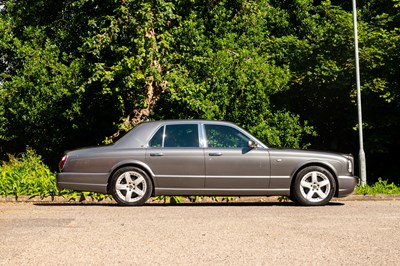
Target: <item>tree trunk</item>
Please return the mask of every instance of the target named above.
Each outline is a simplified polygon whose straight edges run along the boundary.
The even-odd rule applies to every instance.
[[[140,123],[147,119],[159,100],[162,93],[166,91],[167,85],[166,79],[159,83],[156,82],[154,76],[150,75],[146,79],[144,86],[145,100],[145,107],[134,107],[132,111],[127,115],[124,121],[120,126],[117,132],[105,139],[107,144],[113,143],[122,133],[128,131]],[[155,31],[152,29],[145,33],[146,38],[149,38],[152,42],[151,48],[153,56],[152,60],[150,64],[150,68],[156,69],[158,75],[162,77],[163,70],[158,60],[155,55],[158,51],[155,35]]]

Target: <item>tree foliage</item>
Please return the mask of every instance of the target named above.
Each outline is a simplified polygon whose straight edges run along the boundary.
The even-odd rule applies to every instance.
[[[26,145],[32,146],[52,165],[65,150],[112,141],[122,133],[146,119],[197,118],[228,120],[239,124],[270,144],[295,148],[308,146],[357,153],[357,117],[352,9],[350,2],[298,0],[292,1],[260,0],[255,1],[235,0],[175,0],[72,0],[56,1],[0,0],[0,140],[2,153],[24,151]],[[400,133],[399,108],[399,36],[400,0],[359,0],[358,5],[360,57],[367,158],[383,163],[380,167],[371,166],[373,174],[380,173],[384,163],[400,146],[396,137]],[[399,170],[394,168],[384,173],[393,176]]]
[[[287,90],[291,75],[286,64],[277,65],[271,53],[270,31],[268,30],[272,24],[277,23],[275,15],[275,9],[266,2],[259,3],[250,1],[221,1],[212,2],[205,6],[200,4],[192,6],[191,10],[179,15],[179,22],[180,26],[173,29],[173,36],[179,36],[175,40],[173,47],[176,55],[172,62],[174,67],[167,76],[172,85],[165,95],[155,114],[157,118],[187,118],[187,117],[225,120],[234,121],[248,129],[267,142],[275,145],[291,147],[299,147],[305,144],[300,142],[305,134],[313,134],[312,128],[305,123],[301,124],[298,116],[283,109],[275,109],[270,101],[270,97],[278,92]]]

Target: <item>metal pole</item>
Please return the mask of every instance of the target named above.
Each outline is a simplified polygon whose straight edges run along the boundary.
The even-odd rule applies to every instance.
[[[358,114],[359,132],[359,166],[361,181],[361,186],[365,186],[367,178],[366,175],[366,161],[364,149],[363,144],[363,135],[362,112],[361,94],[360,83],[360,77],[358,47],[358,38],[357,23],[357,19],[356,0],[352,0],[353,8],[353,20],[354,30],[355,52],[356,74],[357,97]]]

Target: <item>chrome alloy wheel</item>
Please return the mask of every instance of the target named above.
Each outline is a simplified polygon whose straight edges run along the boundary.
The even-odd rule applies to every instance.
[[[121,174],[117,179],[115,183],[115,191],[118,197],[122,200],[126,202],[136,202],[142,199],[146,193],[147,189],[147,183],[144,177],[139,173],[135,171],[128,171]]]
[[[304,198],[311,202],[319,202],[325,200],[329,196],[331,189],[331,183],[328,177],[324,173],[317,171],[311,171],[302,177],[300,184],[300,192]]]

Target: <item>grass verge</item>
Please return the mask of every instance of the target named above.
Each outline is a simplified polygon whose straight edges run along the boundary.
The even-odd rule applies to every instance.
[[[397,185],[392,182],[393,183],[390,183],[386,180],[382,180],[380,177],[377,182],[371,185],[359,186],[356,187],[356,194],[361,195],[378,195],[376,194],[393,195],[400,194],[400,186]]]

